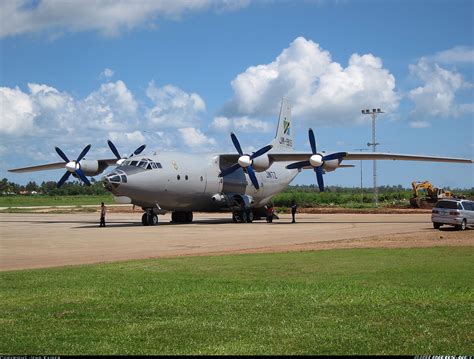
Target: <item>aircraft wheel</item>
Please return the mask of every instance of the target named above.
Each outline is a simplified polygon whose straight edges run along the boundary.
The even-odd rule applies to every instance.
[[[193,212],[189,211],[190,212],[185,212],[186,216],[186,221],[187,223],[191,223],[193,220]]]
[[[142,216],[142,223],[144,226],[148,226],[149,222],[148,224],[148,214],[146,213],[145,212]]]
[[[235,213],[232,213],[232,219],[233,223],[237,223],[239,221]]]
[[[254,218],[253,217],[253,212],[251,211],[247,211],[247,223],[252,223]]]
[[[440,223],[433,222],[433,225],[434,229],[440,229],[441,225]]]
[[[158,216],[155,214],[153,214],[153,215],[149,217],[150,223],[148,224],[153,225],[157,225],[158,223]]]
[[[240,219],[241,223],[245,223],[248,222],[248,215],[247,211],[243,210],[245,211],[241,211],[240,216],[241,218]]]

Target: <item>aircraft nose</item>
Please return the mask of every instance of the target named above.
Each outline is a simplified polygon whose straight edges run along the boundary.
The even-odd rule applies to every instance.
[[[127,183],[127,177],[126,173],[122,171],[116,170],[102,177],[102,181],[104,186],[107,190],[112,192],[118,188],[121,184]]]

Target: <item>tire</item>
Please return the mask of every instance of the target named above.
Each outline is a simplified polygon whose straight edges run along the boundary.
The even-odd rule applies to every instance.
[[[467,224],[466,219],[463,219],[461,224],[458,229],[462,231],[464,231],[466,228]]]
[[[237,217],[236,217],[235,213],[232,213],[232,219],[233,223],[237,223],[238,221]]]
[[[148,223],[148,217],[147,213],[144,213],[142,216],[142,225],[146,226],[150,225]]]
[[[248,211],[247,214],[247,223],[252,223],[253,221],[253,213],[252,211]]]
[[[188,223],[192,223],[193,219],[193,212],[189,211],[190,212],[186,212],[186,222]]]
[[[248,216],[246,211],[243,211],[240,213],[241,217],[241,223],[246,223],[248,220]]]
[[[433,222],[433,228],[436,229],[440,229],[441,225],[440,223]]]
[[[157,225],[158,223],[158,216],[154,214],[150,217],[151,222],[150,225]]]

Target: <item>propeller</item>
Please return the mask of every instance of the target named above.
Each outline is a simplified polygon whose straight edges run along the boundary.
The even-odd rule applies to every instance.
[[[61,187],[67,180],[71,174],[76,174],[86,185],[90,185],[89,181],[81,169],[80,162],[84,157],[92,146],[89,143],[82,151],[75,161],[70,161],[64,153],[59,147],[54,147],[59,156],[64,160],[66,164],[65,166],[67,171],[65,173],[61,178],[57,184],[57,188]]]
[[[117,159],[117,165],[121,165],[124,160],[128,158],[128,157],[122,157],[119,153],[116,147],[112,142],[113,141],[107,140],[109,147],[116,157]],[[147,146],[144,144],[140,146],[129,156],[130,157],[140,154],[145,148]]]
[[[259,186],[258,181],[256,177],[255,172],[252,166],[253,160],[269,151],[273,146],[269,145],[263,147],[250,155],[243,153],[242,149],[238,140],[235,134],[231,132],[231,138],[234,145],[237,151],[240,156],[238,162],[227,168],[222,171],[219,175],[219,177],[223,177],[227,175],[232,173],[240,168],[242,168],[249,176],[254,187],[258,190]]]
[[[309,160],[296,162],[286,166],[287,169],[299,169],[310,166],[315,170],[318,186],[321,192],[325,191],[324,190],[323,169],[322,167],[325,161],[333,160],[336,159],[341,160],[346,154],[346,152],[338,152],[327,155],[322,155],[317,152],[316,143],[314,133],[310,127],[308,134],[309,136],[309,140],[312,152],[312,155]]]

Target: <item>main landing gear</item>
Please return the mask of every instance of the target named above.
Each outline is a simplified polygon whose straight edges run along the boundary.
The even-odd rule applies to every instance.
[[[243,209],[238,211],[234,211],[232,214],[232,219],[234,223],[252,223],[254,218],[254,217],[253,213],[251,209]]]
[[[172,212],[172,222],[175,223],[191,223],[193,220],[193,213],[190,211],[174,211],[176,212]]]

